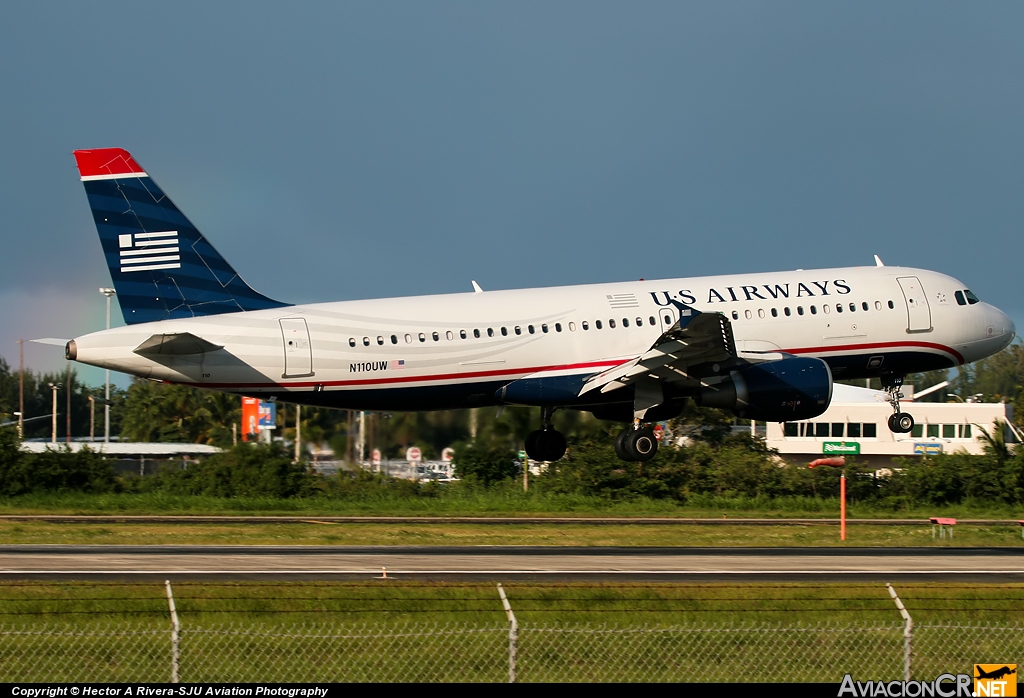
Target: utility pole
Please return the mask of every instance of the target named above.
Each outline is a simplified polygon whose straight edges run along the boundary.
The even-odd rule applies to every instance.
[[[90,432],[89,441],[92,442],[94,441],[95,420],[95,400],[94,396],[90,395],[88,399],[90,403]]]
[[[105,392],[104,396],[106,401],[104,407],[104,443],[109,443],[110,437],[110,369],[105,369]],[[106,297],[106,329],[110,330],[111,301],[111,297],[116,294],[116,289],[105,287],[100,287],[99,292]]]
[[[66,443],[70,444],[72,440],[71,431],[71,367],[70,362],[67,362],[66,375],[66,417],[65,421],[66,433]]]
[[[18,425],[18,433],[19,439],[23,438],[24,408],[24,352],[23,354],[24,342],[23,338],[16,341],[19,345],[19,402]]]
[[[52,412],[51,416],[52,426],[51,443],[56,445],[57,439],[57,391],[59,386],[53,383],[49,383],[52,393],[52,406],[51,408]]]

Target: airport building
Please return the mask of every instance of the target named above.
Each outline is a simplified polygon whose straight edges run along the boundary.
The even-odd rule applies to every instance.
[[[893,434],[886,425],[892,410],[884,392],[837,384],[831,404],[825,413],[811,420],[797,422],[767,423],[765,433],[766,443],[788,462],[802,464],[824,457],[847,456],[877,468],[892,467],[894,458],[963,451],[977,456],[984,453],[984,430],[991,434],[997,421],[1005,424],[1007,442],[1021,441],[1012,426],[1012,405],[1001,403],[959,402],[951,403],[915,402],[912,398],[912,386],[905,386],[903,391],[910,399],[901,400],[901,409],[915,417],[915,426],[910,434]]]

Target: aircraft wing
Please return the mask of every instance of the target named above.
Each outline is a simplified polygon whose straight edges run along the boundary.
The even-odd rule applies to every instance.
[[[718,363],[720,368],[737,362],[741,359],[749,361],[763,361],[781,358],[781,354],[737,354],[730,321],[721,313],[702,313],[686,306],[681,306],[679,320],[655,342],[649,350],[631,360],[591,377],[580,390],[580,395],[596,390],[606,393],[642,380],[652,379],[659,382],[695,386],[701,383],[701,376],[716,372],[701,369]]]

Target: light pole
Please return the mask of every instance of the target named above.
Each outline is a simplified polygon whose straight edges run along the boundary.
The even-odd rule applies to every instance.
[[[110,369],[105,369],[105,385],[104,424],[104,443],[109,443],[110,437]],[[116,294],[116,290],[108,287],[100,287],[99,292],[106,297],[106,329],[110,330],[110,319],[111,297]]]
[[[49,383],[52,393],[52,430],[51,443],[56,445],[57,439],[57,391],[60,387],[53,383]]]

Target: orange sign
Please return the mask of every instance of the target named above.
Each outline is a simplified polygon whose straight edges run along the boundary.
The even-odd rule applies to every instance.
[[[246,397],[242,397],[242,441],[257,441],[259,440],[260,400],[258,398]]]

